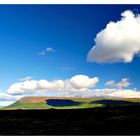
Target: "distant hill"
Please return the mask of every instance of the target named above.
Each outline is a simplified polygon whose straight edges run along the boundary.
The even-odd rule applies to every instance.
[[[119,106],[134,105],[138,105],[139,103],[139,99],[137,98],[77,98],[59,97],[24,97],[14,103],[2,109],[4,109],[8,110],[8,109],[12,110],[13,109],[52,109],[50,108],[57,109],[71,109],[88,108],[100,107],[109,106]]]

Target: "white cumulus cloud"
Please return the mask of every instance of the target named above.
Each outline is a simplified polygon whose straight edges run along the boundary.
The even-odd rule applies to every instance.
[[[140,16],[139,14],[135,14],[131,11],[129,10],[127,10],[120,14],[122,15],[121,19],[116,22],[114,22],[112,21],[107,24],[105,29],[101,30],[96,36],[95,41],[95,46],[89,51],[87,56],[87,60],[91,62],[102,63],[109,63],[122,62],[127,63],[132,61],[135,55],[136,55],[140,54],[140,38],[139,40],[140,34]]]
[[[113,88],[106,88],[100,89],[92,88],[93,86],[94,88],[99,81],[99,78],[97,77],[89,77],[85,75],[77,75],[65,80],[58,80],[50,81],[42,79],[43,80],[29,80],[15,83],[11,85],[7,91],[7,94],[5,94],[7,97],[4,97],[3,99],[7,98],[6,101],[8,100],[8,97],[7,95],[10,94],[9,96],[10,98],[9,99],[11,102],[11,98],[15,96],[19,97],[28,96],[50,96],[67,97],[71,97],[90,98],[102,97],[107,98],[140,98],[140,91],[128,89],[122,89],[126,87],[127,87],[132,83],[130,83],[128,78],[124,78],[119,81],[120,82],[110,81],[106,82],[107,87],[108,86],[110,86]],[[0,96],[1,98],[2,99],[2,96]]]
[[[75,90],[71,90],[60,92],[58,94],[59,97],[72,97],[87,98],[102,98],[100,97],[105,98],[140,98],[140,93],[139,91],[122,89],[108,89],[104,88],[106,89],[85,89]]]
[[[52,91],[53,92],[63,91],[70,90],[68,91],[73,91],[77,89],[81,89],[93,87],[99,82],[99,78],[98,77],[90,78],[88,76],[82,75],[75,75],[77,76],[73,76],[71,79],[61,80],[48,81],[46,80],[29,80],[15,83],[11,85],[7,91],[10,94],[20,94],[31,93],[44,92],[48,92]]]
[[[73,77],[70,79],[70,81],[72,86],[77,89],[86,88],[95,86],[99,81],[99,78],[98,77],[90,78],[88,76],[82,75],[77,75]]]
[[[130,83],[128,78],[124,78],[122,79],[121,80],[121,81],[117,83],[113,80],[106,82],[106,84],[105,85],[113,87],[121,88],[125,88],[131,85],[133,83]]]

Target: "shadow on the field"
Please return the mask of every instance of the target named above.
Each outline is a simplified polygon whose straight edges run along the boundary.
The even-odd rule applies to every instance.
[[[116,106],[100,108],[84,109],[73,109],[57,110],[53,109],[47,110],[2,110],[0,112],[0,135],[140,135],[140,106],[138,105],[133,105],[129,106]]]

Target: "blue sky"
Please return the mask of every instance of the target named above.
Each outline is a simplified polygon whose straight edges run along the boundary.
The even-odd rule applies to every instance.
[[[97,33],[106,28],[106,25],[111,21],[115,22],[121,19],[121,13],[126,10],[130,10],[136,14],[140,9],[140,5],[0,5],[0,65],[1,63],[0,72],[0,87],[1,91],[5,91],[14,83],[18,82],[18,78],[19,79],[29,76],[36,80],[44,79],[51,80],[63,79],[68,79],[76,75],[86,75],[89,77],[99,77],[101,81],[97,84],[96,88],[105,88],[105,82],[113,80],[117,83],[123,78],[128,78],[134,84],[130,84],[129,88],[132,89],[137,88],[137,90],[140,90],[139,81],[140,62],[140,58],[136,54],[130,63],[119,62],[115,63],[105,63],[87,62],[87,55],[89,51],[95,44],[95,40]],[[54,51],[46,51],[47,48],[50,48]],[[40,55],[41,51],[45,53],[44,55]]]

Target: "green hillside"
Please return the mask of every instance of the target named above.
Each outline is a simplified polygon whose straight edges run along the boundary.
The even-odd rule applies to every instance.
[[[39,97],[25,97],[8,106],[2,109],[4,109],[4,110],[27,109],[52,109],[50,108],[57,109],[74,109],[91,108],[97,107],[112,106],[118,106],[135,105],[139,105],[139,103],[138,99],[112,99],[94,98],[81,98],[83,99],[77,98],[57,98]]]
[[[81,104],[81,105],[74,106],[70,106],[56,107],[48,105],[44,102],[34,103],[30,103],[18,101],[17,101],[11,105],[7,106],[8,107],[2,108],[8,110],[8,109],[12,110],[10,109],[52,109],[50,108],[59,109],[72,109],[85,108],[100,107],[104,106],[101,104],[92,104],[86,103],[86,102]]]
[[[42,108],[46,109],[49,108],[45,103],[45,102],[34,103],[30,103],[26,102],[16,101],[16,102],[6,107],[8,110],[8,108],[11,109],[9,108],[14,109],[14,108],[17,109],[31,109],[35,108],[36,109],[41,109],[39,108],[43,109]]]

